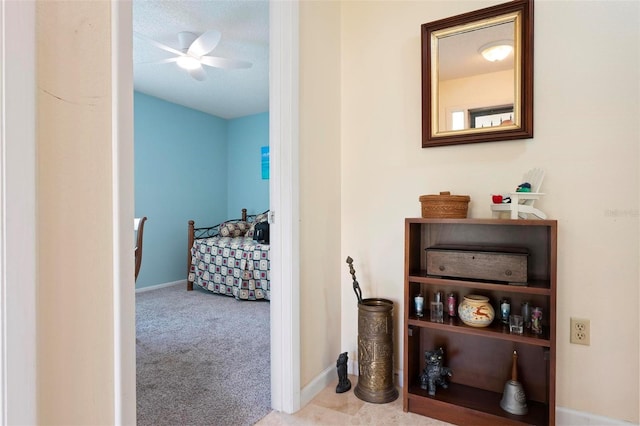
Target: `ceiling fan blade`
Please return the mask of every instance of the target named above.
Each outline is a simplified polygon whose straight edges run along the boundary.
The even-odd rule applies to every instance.
[[[205,55],[213,50],[218,44],[221,38],[221,33],[216,30],[211,30],[206,32],[201,35],[193,42],[189,48],[187,53],[193,56],[198,57]]]
[[[171,47],[161,43],[146,36],[136,32],[134,32],[134,35],[139,38],[146,41],[151,44],[161,49],[174,54],[181,56],[185,54],[176,49],[172,48]]]
[[[173,58],[169,58],[157,61],[141,62],[134,64],[137,65],[142,65],[157,64],[161,64],[175,62],[177,61],[179,57],[171,57]]]
[[[252,65],[252,63],[247,61],[241,60],[210,56],[202,56],[200,59],[201,63],[208,66],[225,69],[237,69],[250,68]]]
[[[189,70],[188,71],[192,78],[196,79],[194,80],[202,81],[206,79],[206,73],[202,67],[201,65],[200,67]]]

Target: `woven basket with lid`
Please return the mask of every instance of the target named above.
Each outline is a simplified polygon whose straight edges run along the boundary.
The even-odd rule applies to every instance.
[[[422,207],[421,209],[423,218],[467,218],[468,204],[470,201],[470,197],[466,195],[450,195],[450,192],[446,191],[447,192],[442,192],[438,195],[424,195],[419,197]]]

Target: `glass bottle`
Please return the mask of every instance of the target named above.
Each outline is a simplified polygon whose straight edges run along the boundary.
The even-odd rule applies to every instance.
[[[525,329],[530,329],[531,327],[531,306],[529,302],[526,301],[521,304],[521,314],[523,318],[524,326]]]
[[[419,294],[414,298],[415,308],[415,312],[417,317],[423,317],[424,301],[423,295]]]
[[[508,324],[510,312],[510,308],[511,308],[509,300],[507,298],[503,298],[500,303],[500,306],[501,320],[504,324]]]
[[[436,322],[443,323],[443,311],[442,292],[435,292],[433,301],[430,304],[430,318],[432,322]]]

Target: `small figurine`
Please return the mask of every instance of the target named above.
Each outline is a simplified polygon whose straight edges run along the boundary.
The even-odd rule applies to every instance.
[[[524,182],[517,187],[516,192],[531,192],[531,184],[528,182]]]
[[[511,201],[511,197],[508,195],[503,195],[495,194],[497,195],[492,195],[492,202],[495,204],[503,204],[510,203]]]
[[[337,360],[336,364],[339,381],[336,387],[336,393],[343,393],[351,389],[351,383],[347,375],[347,368],[348,354],[349,353],[345,352],[340,354]]]
[[[425,363],[426,365],[420,378],[422,389],[427,390],[429,395],[434,396],[436,393],[436,386],[438,385],[445,389],[448,388],[447,376],[452,376],[452,371],[450,368],[442,366],[443,362],[444,351],[442,347],[441,347],[436,350],[425,352]]]

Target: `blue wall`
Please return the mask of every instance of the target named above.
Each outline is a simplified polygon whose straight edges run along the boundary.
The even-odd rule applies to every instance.
[[[261,213],[269,208],[269,181],[261,178],[261,147],[269,145],[269,113],[263,113],[229,120],[228,125],[228,156],[229,160],[227,194],[228,218],[240,217],[241,208],[247,208],[249,214]]]
[[[187,221],[193,219],[200,226],[216,225],[226,219],[239,217],[242,206],[261,212],[269,207],[268,182],[260,179],[260,163],[259,146],[268,145],[268,113],[231,120],[227,120],[135,92],[134,97],[134,140],[135,216],[148,216],[145,226],[142,266],[136,284],[138,288],[186,279],[187,269]],[[230,209],[228,201],[229,175],[237,179],[239,167],[249,170],[247,159],[255,154],[257,158],[255,166],[256,178],[243,178],[241,185],[247,198],[242,199],[239,192],[233,196],[234,207]]]

